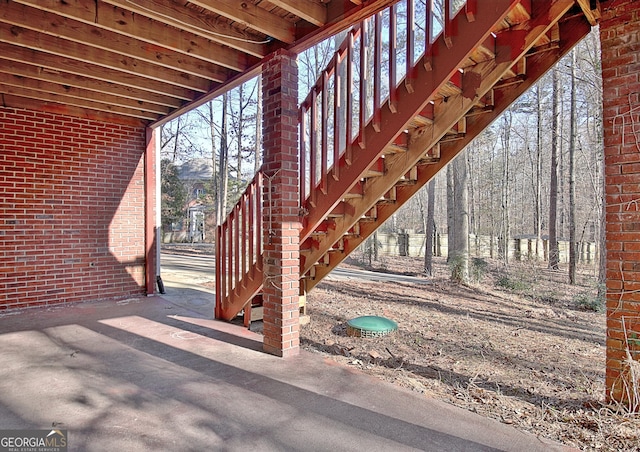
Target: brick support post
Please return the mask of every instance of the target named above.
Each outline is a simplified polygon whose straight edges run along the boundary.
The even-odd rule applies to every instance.
[[[264,177],[264,210],[263,217],[264,247],[263,259],[264,268],[263,295],[264,351],[283,357],[299,354],[299,232],[301,228],[298,203],[299,193],[297,102],[297,66],[294,54],[280,49],[265,63],[262,75],[263,103]]]
[[[144,158],[145,166],[145,254],[145,287],[147,295],[153,295],[156,282],[157,258],[158,237],[156,237],[157,228],[156,227],[156,189],[157,185],[156,174],[156,158],[157,134],[156,129],[147,128],[146,133],[146,146]]]
[[[637,401],[640,395],[632,390],[634,386],[628,379],[627,349],[633,359],[640,360],[640,155],[640,3],[636,0],[617,0],[602,3],[603,18],[600,26],[602,54],[604,140],[605,166],[607,289],[607,348],[606,377],[607,399],[627,403]]]

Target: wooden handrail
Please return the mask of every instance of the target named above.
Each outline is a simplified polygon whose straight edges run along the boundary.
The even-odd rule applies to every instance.
[[[365,130],[370,123],[376,132],[380,130],[381,111],[384,107],[395,111],[399,88],[398,75],[398,38],[404,39],[404,89],[413,92],[412,82],[418,64],[422,64],[429,69],[431,64],[431,43],[442,34],[448,43],[455,32],[455,15],[464,13],[472,21],[477,9],[477,2],[466,0],[459,2],[448,0],[435,0],[426,3],[427,11],[421,11],[419,25],[424,31],[424,43],[420,43],[421,56],[416,59],[416,0],[404,0],[367,19],[350,29],[327,66],[322,72],[299,108],[300,205],[304,208],[313,208],[316,203],[317,189],[326,194],[328,178],[340,179],[340,165],[350,165],[353,151],[366,148]],[[435,17],[442,26],[437,36],[432,36]],[[346,75],[343,81],[340,75],[340,64],[346,64]],[[327,124],[334,123],[334,135],[330,136]],[[397,15],[404,11],[407,19],[403,21],[398,20]],[[342,126],[347,134],[344,140],[339,135]],[[357,130],[353,129],[353,119],[357,119]],[[458,11],[452,11],[454,2]],[[342,106],[342,98],[347,99]]]

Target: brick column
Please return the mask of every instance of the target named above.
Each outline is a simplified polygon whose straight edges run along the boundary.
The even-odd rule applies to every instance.
[[[156,174],[157,170],[156,166],[157,152],[156,148],[157,144],[157,135],[160,128],[155,129],[147,128],[146,133],[146,146],[144,158],[145,168],[145,177],[144,181],[145,187],[145,286],[147,295],[151,295],[155,293],[157,263],[157,248],[159,245],[157,234],[156,216],[157,202],[156,196],[157,184],[157,179],[160,175]]]
[[[607,289],[607,347],[606,378],[607,398],[628,403],[630,397],[640,397],[626,390],[633,388],[628,378],[627,350],[631,351],[631,357],[636,360],[640,359],[640,267],[640,3],[636,0],[617,0],[602,3],[603,18],[600,26],[602,54],[604,140],[605,166]]]
[[[263,295],[264,351],[282,357],[296,355],[299,351],[299,232],[301,228],[298,203],[299,195],[298,146],[297,66],[294,54],[280,49],[264,64],[262,76],[263,101],[264,185],[264,205],[263,220],[264,242],[264,274]]]

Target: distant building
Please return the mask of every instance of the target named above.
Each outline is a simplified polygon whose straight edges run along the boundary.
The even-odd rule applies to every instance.
[[[211,204],[206,202],[207,187],[213,177],[213,165],[211,159],[200,158],[196,158],[177,166],[179,179],[183,182],[188,194],[185,207],[186,217],[182,222],[173,224],[173,229],[172,240],[179,242],[202,242],[207,238],[205,232],[205,220],[206,212],[214,207]]]

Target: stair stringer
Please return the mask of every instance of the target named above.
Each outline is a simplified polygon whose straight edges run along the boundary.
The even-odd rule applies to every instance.
[[[389,156],[386,175],[368,180],[365,191],[365,200],[359,200],[353,209],[345,209],[345,216],[334,219],[335,227],[326,234],[315,249],[308,254],[301,265],[301,274],[305,276],[317,262],[322,260],[322,264],[314,267],[313,277],[305,279],[304,286],[307,291],[312,288],[352,252],[402,205],[406,202],[473,139],[504,111],[512,103],[531,86],[583,37],[590,31],[590,24],[581,16],[560,22],[569,7],[556,9],[557,17],[543,14],[531,19],[528,34],[506,32],[499,41],[512,43],[515,48],[524,43],[529,43],[513,60],[500,62],[505,58],[499,52],[495,60],[482,63],[466,72],[466,80],[477,80],[477,75],[485,74],[479,84],[473,82],[475,97],[468,96],[470,85],[463,77],[463,93],[447,102],[445,114],[435,120],[434,124],[410,140],[407,152]],[[431,148],[474,106],[474,102],[492,90],[494,85],[501,81],[500,86],[493,91],[494,103],[492,111],[466,117],[466,132],[461,139],[440,142],[440,158],[438,162],[429,164],[419,163],[426,150]],[[560,24],[561,40],[557,47],[552,46],[542,50],[536,50],[529,58],[525,54],[532,49],[537,40],[541,37],[556,23]],[[379,202],[380,198],[406,173],[416,165],[418,178],[413,184],[396,186],[396,199],[394,203]],[[527,64],[529,69],[525,77],[517,76],[514,81],[501,80],[503,75],[520,60],[528,58]],[[360,222],[358,235],[344,236],[360,219],[364,214],[377,205],[377,217],[375,221]],[[337,241],[341,242],[340,251],[329,252]],[[328,259],[323,257],[328,253]]]
[[[300,243],[304,242],[322,222],[326,217],[345,197],[358,181],[364,178],[369,167],[381,157],[385,151],[404,130],[408,128],[413,118],[417,116],[432,99],[435,94],[447,84],[469,56],[490,37],[492,30],[498,29],[511,9],[520,4],[520,0],[492,0],[491,8],[480,8],[473,22],[468,22],[465,14],[459,14],[454,18],[457,35],[452,37],[451,50],[445,41],[445,37],[441,34],[432,46],[433,52],[431,70],[427,70],[424,62],[418,62],[409,81],[413,91],[404,88],[407,81],[398,88],[394,111],[390,108],[382,108],[379,114],[380,128],[372,121],[366,126],[364,131],[349,147],[339,160],[340,178],[327,177],[325,189],[315,194],[314,207],[307,203],[304,207],[309,212],[303,219],[303,225],[300,235]],[[351,161],[347,163],[345,155],[351,156]]]

